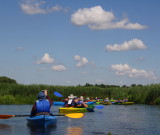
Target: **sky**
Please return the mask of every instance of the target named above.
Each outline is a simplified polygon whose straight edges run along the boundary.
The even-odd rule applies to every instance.
[[[94,0],[0,0],[0,76],[6,76],[15,80],[21,84],[36,84],[59,85],[71,86],[84,85],[87,83],[94,84],[117,85],[123,86],[124,85],[140,84],[145,85],[156,84],[160,82],[160,61],[159,63],[160,55],[160,15],[160,0]]]

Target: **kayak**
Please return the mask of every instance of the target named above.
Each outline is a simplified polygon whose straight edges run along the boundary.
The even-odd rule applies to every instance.
[[[53,104],[55,106],[64,106],[64,102],[58,102],[54,101]]]
[[[86,102],[86,104],[91,105],[97,103],[95,102]]]
[[[131,105],[135,103],[133,102],[112,102],[112,104],[117,105]]]
[[[55,126],[57,122],[57,117],[55,116],[43,115],[40,115],[32,117],[27,117],[27,125],[30,126],[38,127],[42,127],[47,128],[45,127]]]
[[[135,103],[133,102],[125,102],[121,103],[118,103],[118,105],[131,105]]]
[[[113,103],[109,102],[103,102],[103,105],[111,105]]]
[[[98,102],[95,103],[97,104],[102,104],[102,102],[100,101]]]
[[[66,113],[79,113],[90,112],[94,112],[94,106],[93,105],[89,105],[87,108],[81,108],[67,107],[60,107],[59,109],[59,113],[65,114]]]
[[[60,108],[59,109],[59,113],[82,113],[87,112],[87,109],[85,108],[80,108],[66,107],[62,107]]]

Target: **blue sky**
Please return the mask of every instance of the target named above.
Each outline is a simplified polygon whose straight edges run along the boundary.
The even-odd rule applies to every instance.
[[[135,0],[131,1],[125,0],[59,0],[6,0],[4,1],[0,1],[0,72],[0,76],[6,76],[16,80],[18,83],[25,84],[38,84],[61,85],[85,85],[86,83],[97,84],[122,85],[141,84],[146,85],[160,82],[160,69],[159,55],[160,49],[160,29],[160,18],[159,14],[160,10],[160,0]]]

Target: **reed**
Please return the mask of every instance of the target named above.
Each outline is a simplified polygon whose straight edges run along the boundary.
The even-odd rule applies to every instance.
[[[16,84],[0,83],[0,104],[33,104],[37,99],[37,95],[40,91],[44,89],[48,89],[48,93],[53,100],[56,101],[60,101],[64,98],[68,97],[68,95],[72,94],[79,97],[79,96],[90,97],[98,97],[105,98],[107,97],[115,99],[119,99],[128,98],[129,100],[138,104],[160,104],[160,84],[153,84],[144,86],[138,85],[140,86],[120,87],[99,87],[95,85],[87,86],[55,86],[51,85],[33,84],[30,85]],[[64,96],[61,98],[57,97],[53,94],[54,90],[62,94]]]

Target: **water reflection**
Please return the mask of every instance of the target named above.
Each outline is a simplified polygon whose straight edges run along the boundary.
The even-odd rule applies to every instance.
[[[82,128],[78,127],[68,127],[67,130],[67,134],[65,135],[83,135],[83,131]]]
[[[30,135],[51,135],[52,134],[52,130],[53,132],[56,128],[56,126],[50,127],[45,128],[39,127],[28,126],[28,127],[30,131]]]
[[[7,124],[0,124],[0,134],[3,134],[1,135],[6,134],[12,134],[12,126],[11,126]]]

